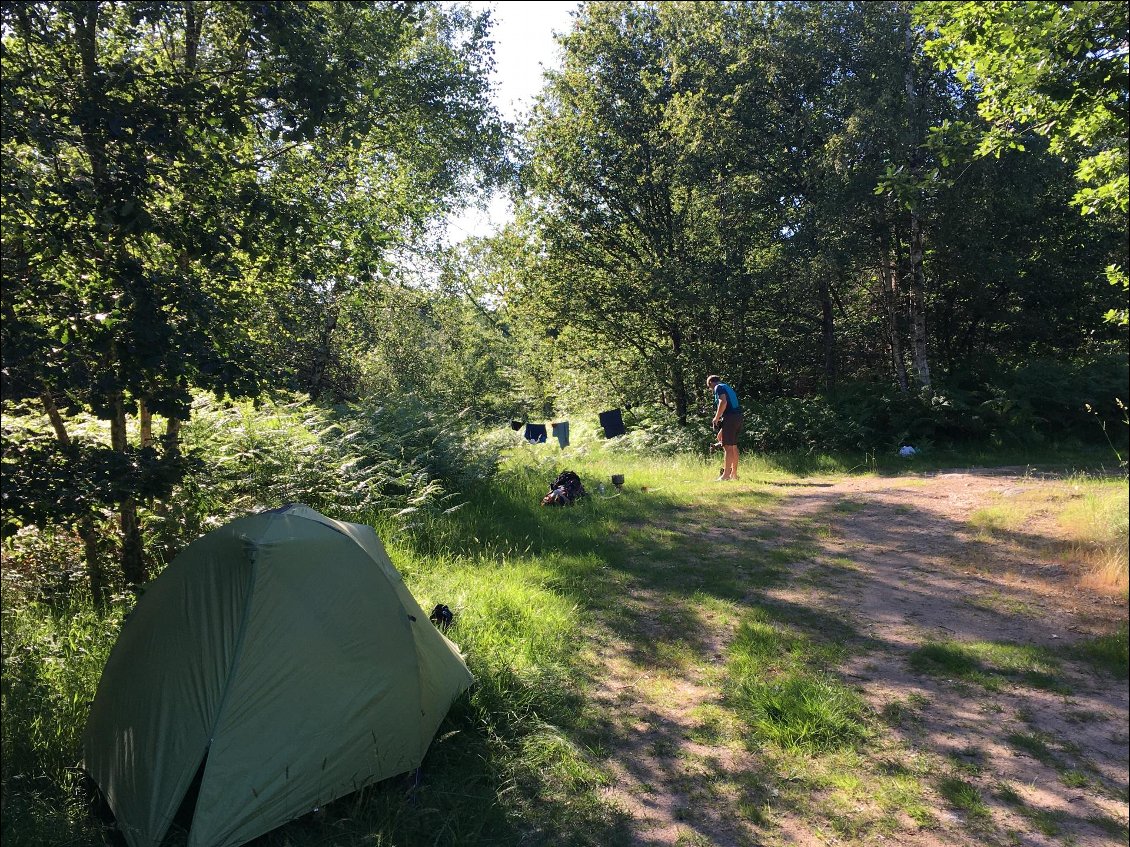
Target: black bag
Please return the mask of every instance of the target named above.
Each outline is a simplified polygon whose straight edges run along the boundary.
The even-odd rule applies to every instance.
[[[565,470],[551,483],[549,493],[542,499],[542,505],[556,505],[561,506],[572,505],[579,499],[587,495],[579,476],[571,470]]]
[[[446,632],[448,628],[451,624],[454,616],[449,607],[443,604],[437,604],[429,616],[430,621],[438,627],[442,631]]]

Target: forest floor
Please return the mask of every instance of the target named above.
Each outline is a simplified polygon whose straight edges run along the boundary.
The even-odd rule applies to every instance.
[[[1110,845],[1127,843],[1128,703],[1127,680],[1095,668],[1073,646],[1126,627],[1126,596],[1086,588],[1054,516],[1081,491],[1069,478],[1031,476],[1021,468],[772,482],[748,475],[708,506],[682,507],[668,519],[626,529],[627,543],[636,535],[638,556],[620,576],[619,600],[594,616],[587,688],[598,718],[590,740],[611,776],[604,797],[628,816],[629,842],[640,845],[789,845],[863,843],[911,845]],[[843,659],[830,672],[865,699],[877,731],[857,749],[812,753],[752,743],[727,699],[728,652],[751,605],[769,610],[776,620],[809,638],[843,647]]]

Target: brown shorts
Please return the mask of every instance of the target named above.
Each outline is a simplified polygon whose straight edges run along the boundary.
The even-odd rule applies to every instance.
[[[724,446],[736,446],[738,433],[742,427],[743,419],[743,413],[739,412],[735,414],[728,413],[724,415],[721,424],[721,441]]]

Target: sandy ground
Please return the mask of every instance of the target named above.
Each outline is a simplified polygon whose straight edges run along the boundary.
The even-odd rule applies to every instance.
[[[1127,824],[1128,694],[1126,681],[1112,680],[1064,659],[1061,672],[1072,692],[1065,695],[1012,684],[998,692],[912,671],[907,660],[911,651],[930,640],[989,641],[1057,647],[1114,629],[1127,615],[1125,601],[1081,588],[1078,570],[1057,557],[1057,527],[1047,512],[1037,509],[1022,526],[985,535],[968,520],[975,510],[1049,486],[1059,486],[1056,497],[1075,497],[1067,482],[999,471],[952,472],[913,477],[815,480],[783,490],[781,505],[743,508],[739,499],[720,527],[709,515],[689,516],[676,531],[709,540],[713,554],[740,561],[754,550],[786,545],[803,536],[811,552],[787,564],[788,577],[771,589],[749,586],[746,599],[825,615],[832,634],[836,620],[848,623],[868,643],[837,671],[879,713],[901,708],[907,719],[883,727],[884,743],[868,753],[892,770],[918,773],[934,821],[922,826],[907,818],[895,829],[866,828],[856,837],[828,824],[820,803],[777,802],[789,792],[790,777],[738,742],[721,743],[702,729],[725,717],[721,696],[725,651],[741,616],[707,612],[691,627],[671,595],[644,589],[630,591],[621,614],[637,626],[607,627],[595,643],[593,697],[606,722],[607,764],[613,775],[606,797],[630,814],[633,843],[640,845],[788,845],[859,843],[911,845],[1111,845],[1128,843],[1108,822]],[[975,785],[990,812],[970,821],[937,794],[937,779],[947,774]],[[1017,747],[1017,736],[1035,737],[1045,744],[1041,758]],[[999,797],[1005,784],[1015,793],[1010,803]],[[868,814],[868,797],[859,798],[858,814]]]

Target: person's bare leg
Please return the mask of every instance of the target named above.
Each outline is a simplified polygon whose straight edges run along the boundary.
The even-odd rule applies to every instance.
[[[725,466],[723,478],[729,480],[736,478],[736,446],[732,445],[724,445],[725,459]]]

